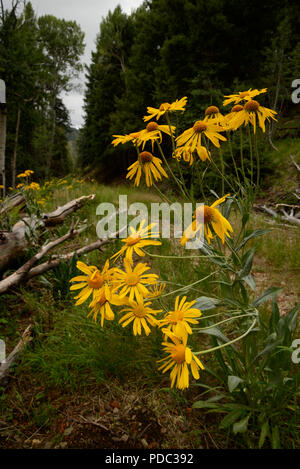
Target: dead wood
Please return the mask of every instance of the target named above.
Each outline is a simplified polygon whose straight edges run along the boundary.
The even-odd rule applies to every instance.
[[[67,216],[81,208],[87,201],[94,200],[95,194],[81,197],[73,200],[58,208],[52,212],[43,214],[40,218],[36,216],[28,217],[29,216],[24,217],[15,224],[10,232],[4,231],[0,231],[0,271],[8,267],[15,259],[24,255],[31,241],[33,233],[48,226],[54,226],[63,223]]]
[[[11,366],[15,363],[25,346],[32,340],[31,333],[31,325],[29,325],[25,330],[22,335],[21,339],[10,354],[8,356],[0,366],[0,385],[6,384]]]

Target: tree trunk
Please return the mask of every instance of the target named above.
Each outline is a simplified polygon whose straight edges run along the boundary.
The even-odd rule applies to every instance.
[[[3,196],[4,198],[6,192],[4,191],[6,190],[5,185],[6,184],[5,177],[5,158],[6,136],[6,116],[7,112],[5,104],[0,104],[0,173],[2,177],[2,181],[1,182],[4,187],[3,188]]]
[[[15,188],[16,182],[16,174],[17,152],[18,142],[20,123],[21,109],[20,104],[18,107],[17,118],[15,135],[14,144],[13,154],[12,165],[12,187]]]

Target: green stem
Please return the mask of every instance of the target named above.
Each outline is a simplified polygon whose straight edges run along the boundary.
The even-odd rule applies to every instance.
[[[225,189],[225,185],[224,183],[225,179],[224,163],[223,154],[221,148],[218,149],[220,158],[221,166],[222,184],[222,186],[221,193],[223,197]]]
[[[245,183],[246,178],[245,175],[244,166],[243,149],[243,131],[241,126],[240,129],[240,151],[241,165],[243,177]]]
[[[240,179],[236,163],[233,153],[231,140],[230,133],[231,132],[227,132],[227,135],[229,147],[232,160],[234,165],[235,171],[239,184],[240,184]]]
[[[207,255],[195,256],[167,256],[155,254],[149,253],[147,250],[143,249],[143,253],[144,252],[151,257],[163,258],[172,259],[183,259],[202,258],[207,258],[208,256]],[[215,255],[211,255],[210,257],[216,257],[223,258],[223,256]]]
[[[199,183],[200,189],[203,199],[204,201],[205,199],[205,197],[203,189],[203,178],[201,179],[200,171],[199,168],[200,160],[197,160],[195,164],[196,165],[196,169]]]
[[[243,318],[247,316],[253,316],[253,313],[247,313],[249,314],[236,315],[232,317],[224,319],[225,320],[220,321],[209,326],[198,328],[193,328],[193,331],[207,330],[214,327],[227,322],[230,321],[234,320],[238,318]],[[207,320],[210,317],[206,317]],[[200,319],[199,317],[198,319]]]
[[[248,124],[247,128],[248,132],[249,145],[250,151],[250,162],[251,180],[251,187],[253,184],[253,151],[251,135],[250,127]]]
[[[215,351],[225,347],[231,345],[236,342],[240,340],[249,334],[256,324],[257,318],[255,318],[253,322],[247,331],[243,334],[237,338],[234,339],[230,341],[215,347],[201,351],[197,352],[194,352],[194,355],[201,355]]]
[[[255,132],[254,137],[254,144],[256,157],[257,171],[257,188],[259,187],[260,173],[260,161],[257,142],[257,136]]]
[[[185,290],[201,282],[202,282],[212,276],[216,274],[218,272],[216,271],[207,276],[193,283],[180,288],[171,292],[160,296],[161,298],[164,297],[171,295],[180,291]]]
[[[161,146],[158,141],[156,142],[159,149],[159,151],[169,171],[177,185],[181,191],[185,199],[186,197],[189,201],[189,197],[186,195],[182,186],[179,182],[169,165],[165,156],[162,150]]]
[[[185,182],[182,171],[181,166],[177,158],[175,156],[178,172],[179,170],[180,177],[184,190],[186,197],[189,198],[188,193],[188,191],[186,187]],[[171,137],[173,154],[175,155],[176,146],[172,131],[172,128],[168,112],[166,112],[165,115],[167,123],[169,127]]]
[[[210,160],[210,161],[221,176],[223,181],[223,177],[224,179],[227,183],[228,185],[232,190],[234,193],[234,188],[231,183],[219,169],[215,162],[214,161],[212,157]],[[206,140],[205,141],[205,146],[207,151],[209,151]]]
[[[154,181],[153,180],[153,185],[162,198],[165,200],[170,204],[172,203],[165,194],[162,193]]]

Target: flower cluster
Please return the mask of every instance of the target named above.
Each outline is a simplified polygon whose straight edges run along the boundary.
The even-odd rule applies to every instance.
[[[137,229],[130,227],[130,235],[122,241],[123,245],[101,268],[78,261],[77,266],[83,275],[72,278],[71,290],[81,290],[75,297],[77,306],[90,299],[88,316],[92,316],[95,322],[99,319],[102,327],[105,321],[114,321],[118,307],[118,323],[123,327],[132,326],[133,334],[137,336],[144,334],[148,336],[153,328],[159,328],[163,337],[162,346],[166,356],[160,360],[160,370],[164,373],[170,370],[171,388],[175,385],[179,389],[186,389],[189,385],[190,371],[194,379],[199,379],[199,370],[205,368],[197,356],[204,352],[193,352],[188,342],[202,315],[196,300],[189,301],[186,296],[176,296],[173,306],[166,307],[163,302],[163,298],[173,293],[164,293],[166,286],[156,273],[152,272],[149,264],[140,260],[146,256],[145,247],[161,245],[158,232],[154,230],[155,224],[147,225],[143,220]],[[171,103],[163,102],[159,108],[147,107],[147,113],[143,118],[145,128],[125,135],[113,135],[113,147],[130,143],[135,148],[137,155],[136,159],[128,168],[127,179],[134,180],[134,185],[138,187],[144,178],[147,187],[155,186],[162,198],[170,202],[164,191],[160,191],[156,184],[171,176],[185,198],[195,203],[192,191],[188,192],[181,169],[182,160],[197,168],[205,162],[216,167],[212,150],[216,149],[221,154],[221,145],[230,140],[231,134],[240,128],[240,139],[244,128],[253,129],[254,138],[258,127],[265,133],[267,121],[275,120],[276,112],[261,105],[255,98],[268,90],[249,89],[249,90],[226,96],[222,105],[233,105],[229,113],[222,113],[216,105],[208,106],[203,115],[178,135],[176,127],[170,123],[172,114],[177,112],[184,113],[187,102],[187,96]],[[196,205],[192,222],[183,232],[180,243],[184,248],[189,240],[203,235],[209,245],[217,237],[221,248],[227,242],[226,248],[230,248],[233,229],[230,223],[218,207],[229,200],[230,194],[226,194],[224,184],[225,178],[224,165],[221,157],[222,194],[211,204],[205,203]],[[162,141],[166,138],[171,140],[173,161],[169,164],[163,150]],[[238,169],[232,152],[232,158],[238,182],[240,182]],[[253,158],[251,149],[251,187],[253,183]],[[180,177],[175,176],[172,167],[176,163]],[[241,173],[247,183],[243,165],[243,160],[241,156]],[[257,186],[259,179],[259,164],[257,164]],[[162,117],[166,119],[166,124],[158,123]],[[159,301],[159,307],[155,306],[155,301]],[[178,290],[186,290],[186,286]],[[216,350],[218,346],[210,350]]]
[[[163,313],[163,309],[154,307],[152,302],[161,297],[167,284],[160,281],[158,275],[150,272],[150,267],[147,263],[134,260],[134,255],[141,258],[145,256],[144,247],[160,245],[162,242],[152,239],[160,234],[153,230],[155,224],[146,225],[143,219],[137,230],[131,229],[131,234],[123,240],[124,246],[112,256],[113,263],[123,255],[121,267],[116,267],[107,259],[102,269],[93,265],[87,265],[81,261],[77,261],[77,267],[82,273],[70,280],[72,291],[80,291],[75,297],[77,307],[90,299],[88,317],[92,317],[95,322],[99,321],[102,328],[105,321],[114,321],[116,308],[120,306],[118,323],[123,327],[131,325],[134,335],[149,335],[154,327],[161,328],[164,338],[163,346],[168,355],[161,361],[165,362],[159,368],[164,372],[171,368],[171,387],[176,381],[176,386],[180,389],[184,389],[189,386],[188,364],[194,378],[199,379],[199,368],[205,368],[187,346],[188,335],[192,333],[191,325],[197,324],[202,312],[194,306],[196,300],[189,302],[185,296],[183,298],[177,297],[175,301],[174,310]]]
[[[191,165],[195,162],[194,155],[198,156],[201,161],[211,160],[210,144],[220,149],[220,142],[224,142],[228,139],[222,133],[235,131],[241,126],[251,124],[255,133],[258,125],[265,133],[265,121],[275,120],[276,112],[263,106],[253,98],[267,91],[267,89],[256,90],[250,90],[226,96],[223,105],[234,104],[231,110],[228,114],[223,115],[217,106],[212,105],[206,109],[202,118],[194,122],[192,126],[175,137],[176,127],[170,124],[170,114],[177,111],[184,112],[187,101],[187,96],[172,103],[162,103],[159,108],[147,107],[147,114],[143,119],[146,124],[144,129],[124,135],[113,135],[114,139],[111,143],[115,146],[130,142],[136,147],[137,159],[128,169],[127,178],[131,180],[135,177],[134,184],[139,187],[143,173],[147,187],[153,186],[155,182],[161,181],[163,177],[168,178],[167,172],[162,165],[163,161],[153,154],[155,144],[158,151],[163,158],[168,170],[169,168],[161,147],[163,133],[173,139],[173,151],[172,155],[178,162],[182,159]],[[167,125],[162,125],[157,122],[162,116],[166,117]],[[145,151],[146,142],[151,142],[151,151]]]

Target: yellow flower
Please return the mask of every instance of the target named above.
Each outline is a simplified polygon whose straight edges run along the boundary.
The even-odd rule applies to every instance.
[[[183,160],[187,162],[188,162],[191,167],[194,161],[193,152],[195,151],[194,146],[193,146],[188,143],[187,144],[181,147],[176,148],[172,155],[173,158],[175,158],[180,161],[183,156]],[[202,161],[206,161],[204,160],[208,159],[210,160],[211,153],[203,146],[199,145],[196,149],[199,157]]]
[[[112,136],[116,138],[111,142],[114,146],[115,147],[120,144],[124,144],[130,142],[136,143],[134,142],[136,142],[138,137],[139,137],[139,132],[135,132],[127,135],[114,135]]]
[[[237,104],[241,102],[242,101],[248,101],[252,99],[254,97],[267,92],[267,88],[262,89],[260,90],[255,89],[253,91],[251,87],[248,91],[240,92],[236,94],[234,94],[228,95],[223,97],[227,98],[227,99],[223,101],[223,105],[225,106],[231,103]]]
[[[270,119],[276,120],[274,116],[277,114],[276,111],[261,106],[259,102],[255,100],[250,100],[245,103],[242,110],[236,113],[236,115],[231,118],[230,123],[231,127],[235,130],[244,124],[247,125],[249,123],[253,125],[254,134],[256,130],[257,123],[264,133],[265,131],[265,121],[270,121]]]
[[[147,141],[151,141],[152,147],[153,150],[153,143],[158,140],[160,144],[162,140],[162,132],[167,134],[171,136],[171,134],[174,135],[176,127],[172,126],[171,127],[171,131],[169,126],[167,125],[160,125],[156,122],[152,121],[147,124],[145,129],[141,130],[139,133],[138,139],[137,141],[138,145],[142,145],[142,149],[144,149],[145,144]]]
[[[173,387],[176,380],[176,387],[182,390],[189,387],[189,371],[188,364],[195,379],[199,379],[199,369],[204,369],[204,367],[200,360],[194,355],[189,347],[187,347],[187,335],[184,337],[178,337],[173,333],[166,329],[161,330],[166,336],[170,338],[172,342],[163,342],[164,351],[169,355],[158,362],[165,362],[158,368],[164,373],[171,369],[170,375],[171,381],[171,387]]]
[[[166,283],[162,282],[160,283],[158,283],[151,287],[149,287],[149,292],[146,297],[148,299],[153,299],[158,297],[161,296],[166,287]]]
[[[151,331],[148,324],[152,326],[157,326],[158,322],[154,316],[163,310],[155,310],[150,307],[151,302],[145,302],[141,299],[137,301],[128,301],[128,306],[120,311],[120,313],[126,312],[119,321],[119,324],[122,324],[122,327],[125,327],[133,321],[133,331],[134,335],[142,335],[142,327],[148,337]]]
[[[228,125],[224,115],[221,114],[219,108],[216,106],[209,106],[205,111],[205,115],[204,122],[214,122],[214,123],[226,128],[227,126]]]
[[[153,238],[159,236],[159,232],[153,232],[152,229],[157,224],[151,224],[145,227],[144,228],[145,220],[142,220],[137,231],[133,227],[129,226],[131,233],[126,239],[122,239],[122,242],[126,244],[115,254],[110,258],[116,258],[115,260],[119,258],[124,253],[127,260],[133,265],[133,252],[142,257],[146,255],[145,254],[142,249],[143,247],[151,245],[161,245],[162,243],[158,241],[147,239],[144,238]]]
[[[149,273],[147,274],[144,273],[151,268],[144,263],[138,263],[133,269],[125,257],[124,262],[125,271],[115,268],[114,283],[116,289],[120,289],[118,294],[121,299],[129,294],[129,300],[132,301],[136,298],[136,300],[141,302],[143,298],[147,296],[149,292],[145,285],[152,285],[156,283],[159,275]]]
[[[113,293],[107,284],[98,292],[98,293],[92,301],[89,306],[91,309],[87,316],[88,317],[92,315],[95,322],[97,322],[98,317],[100,314],[100,322],[102,328],[104,324],[104,320],[113,321],[115,316],[113,311],[110,305],[120,305],[119,297]]]
[[[4,185],[0,185],[0,189],[4,189]]]
[[[27,170],[23,173],[27,176],[31,176],[29,175],[34,174],[34,171],[29,169]]]
[[[162,178],[161,175],[168,178],[167,174],[161,165],[162,165],[162,160],[156,157],[152,153],[144,151],[139,154],[139,157],[137,161],[127,168],[128,172],[126,178],[132,179],[136,175],[134,185],[138,187],[139,186],[142,173],[144,170],[146,183],[148,187],[152,186],[152,174],[156,182],[157,181],[161,181]]]
[[[32,183],[24,187],[25,190],[40,190],[40,185],[38,183],[32,182]]]
[[[15,187],[18,189],[24,186],[24,184],[22,183],[19,184]]]
[[[21,173],[17,175],[17,178],[20,178],[27,177],[27,174],[23,173]]]
[[[204,234],[208,242],[214,237],[211,231],[210,226],[211,226],[216,234],[221,240],[224,245],[225,240],[225,236],[231,237],[229,232],[233,232],[232,227],[228,221],[220,212],[216,207],[225,201],[225,199],[231,194],[227,194],[213,203],[211,206],[203,205],[199,206],[196,210],[194,214],[195,219],[187,229],[185,230],[181,239],[181,245],[184,246],[188,240],[195,237],[197,232],[201,234],[204,226]]]
[[[104,289],[106,284],[111,282],[112,279],[113,269],[109,269],[109,261],[107,260],[102,271],[101,271],[95,266],[88,266],[84,263],[78,260],[76,265],[79,270],[85,274],[77,276],[71,279],[70,282],[80,282],[76,284],[71,286],[69,290],[75,290],[82,289],[82,291],[74,298],[78,300],[75,304],[76,306],[81,304],[89,298],[92,293],[93,295],[93,299],[102,294],[102,289]]]
[[[192,307],[196,302],[196,300],[189,302],[186,301],[186,295],[180,300],[180,296],[176,296],[174,311],[169,311],[165,316],[160,322],[160,326],[168,326],[167,329],[172,331],[177,336],[183,337],[188,334],[192,334],[192,330],[189,324],[198,324],[198,321],[194,318],[199,318],[202,314],[200,310]]]
[[[179,147],[183,146],[191,152],[197,151],[198,156],[203,160],[204,154],[203,147],[201,144],[201,139],[203,135],[207,137],[216,147],[220,147],[219,140],[226,141],[226,138],[219,133],[224,131],[225,129],[218,125],[210,122],[200,121],[196,121],[192,128],[188,129],[178,136],[176,140]],[[206,158],[208,157],[206,154]]]
[[[148,115],[143,118],[145,122],[150,120],[152,120],[155,116],[157,121],[161,116],[167,112],[181,111],[185,111],[184,107],[185,107],[187,101],[187,97],[184,97],[179,100],[177,98],[176,101],[170,104],[168,103],[162,103],[158,109],[151,107],[147,107],[147,111]]]
[[[235,116],[236,118],[237,113],[241,112],[245,108],[241,105],[239,104],[232,106],[231,112],[226,115],[225,114],[225,118],[229,128],[230,131],[231,129],[231,121]]]

